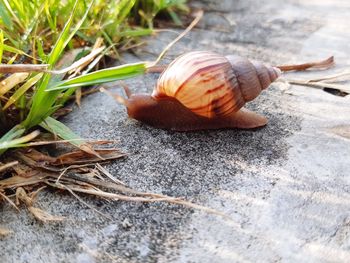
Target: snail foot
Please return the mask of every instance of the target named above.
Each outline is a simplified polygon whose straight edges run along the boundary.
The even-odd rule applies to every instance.
[[[267,118],[254,112],[244,108],[241,108],[241,109],[230,117],[230,127],[234,128],[247,129],[251,129],[261,127],[266,125],[268,121]]]

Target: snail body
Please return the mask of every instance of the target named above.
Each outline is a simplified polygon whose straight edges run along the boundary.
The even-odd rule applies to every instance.
[[[213,52],[203,51],[196,51],[187,53],[175,59],[161,75],[151,95],[131,95],[124,103],[130,117],[158,128],[183,131],[229,128],[241,128],[246,129],[264,126],[267,122],[266,118],[248,110],[241,108],[248,102],[254,99],[275,80],[279,77],[280,73],[279,69],[237,56],[223,56]]]

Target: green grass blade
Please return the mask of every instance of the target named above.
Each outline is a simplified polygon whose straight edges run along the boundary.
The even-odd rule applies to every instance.
[[[75,14],[77,13],[79,0],[77,0],[74,5],[73,10],[68,21],[67,22],[52,51],[50,54],[49,59],[47,63],[53,66],[57,61],[62,53],[64,49],[75,34],[79,29],[85,20],[90,9],[94,1],[94,0],[91,1],[85,12],[83,16],[80,20],[75,26],[73,30],[72,29],[70,33],[70,29],[74,20]]]
[[[6,9],[3,3],[1,1],[0,4],[0,18],[2,22],[6,27],[9,30],[13,30],[13,24],[11,18],[11,17],[6,10]]]
[[[0,138],[0,144],[4,144],[8,143],[14,139],[20,137],[25,131],[25,130],[22,126],[18,125],[14,127],[4,135]],[[8,149],[4,147],[4,148],[0,150],[0,156]]]
[[[60,90],[69,88],[73,87],[86,86],[100,84],[129,78],[145,74],[147,68],[147,64],[148,63],[144,62],[139,63],[127,64],[97,71],[84,75],[57,83],[56,85],[48,88],[47,91]]]
[[[19,147],[23,144],[32,140],[40,134],[40,133],[38,130],[19,138],[8,140],[0,141],[0,154],[4,151],[10,148],[14,148]]]
[[[32,106],[28,116],[24,122],[23,125],[28,128],[32,127],[38,124],[44,120],[48,115],[46,115],[48,111],[52,106],[55,102],[57,97],[61,92],[57,92],[49,93],[45,92],[49,83],[51,76],[50,74],[44,74],[43,78],[33,97]],[[77,0],[74,6],[70,16],[53,49],[50,54],[47,62],[50,66],[48,67],[52,68],[59,58],[67,45],[74,35],[79,29],[86,18],[89,11],[94,1],[92,0],[86,10],[83,16],[80,20],[76,25],[73,30],[70,30],[76,14],[78,10],[78,6],[79,0]]]
[[[175,25],[179,26],[183,26],[183,24],[180,18],[179,17],[176,13],[177,12],[172,11],[171,7],[170,9],[169,7],[167,10],[172,19],[175,24]]]
[[[130,30],[125,30],[121,32],[115,33],[120,37],[132,37],[145,36],[150,35],[155,31],[151,29],[138,28],[140,29]]]
[[[135,4],[136,0],[120,0],[117,7],[117,14],[118,18],[116,22],[117,25],[119,25],[126,17],[130,12],[130,11]]]
[[[49,117],[48,116],[41,124],[40,122],[40,126],[61,138],[67,141],[81,150],[92,155],[102,158],[91,146],[87,141],[83,139],[72,131],[67,126],[53,118]]]
[[[3,46],[4,51],[6,51],[11,52],[16,54],[25,55],[25,52],[22,51],[18,49],[5,44]]]
[[[12,9],[8,1],[6,0],[2,0],[2,1],[6,8],[8,12],[12,17],[15,22],[20,26],[23,31],[25,30],[25,28],[21,22]]]
[[[84,144],[86,144],[86,141],[76,134],[69,128],[65,125],[57,120],[51,117],[47,117],[41,124],[40,122],[40,126],[50,132],[65,140],[71,141],[70,142],[70,143],[78,147],[79,147]]]

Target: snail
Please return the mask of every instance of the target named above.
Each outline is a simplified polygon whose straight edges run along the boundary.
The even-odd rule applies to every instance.
[[[129,90],[124,87],[128,98],[124,99],[116,95],[117,100],[126,106],[129,117],[158,128],[180,131],[187,131],[230,128],[248,129],[261,127],[267,124],[267,118],[242,107],[254,99],[275,80],[281,75],[281,69],[292,70],[299,66],[305,66],[306,64],[299,65],[274,67],[256,61],[252,61],[235,55],[223,56],[217,53],[209,51],[193,51],[180,56],[173,61],[161,74],[151,95],[141,94],[131,94]]]

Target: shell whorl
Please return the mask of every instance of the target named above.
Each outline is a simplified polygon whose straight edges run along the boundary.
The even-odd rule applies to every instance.
[[[196,51],[187,53],[175,59],[161,75],[153,92],[152,96],[156,99],[161,99],[169,97],[175,98],[186,107],[196,114],[204,117],[211,118],[218,116],[223,116],[239,110],[247,102],[252,100],[259,95],[261,91],[269,86],[279,75],[279,70],[265,65],[259,62],[252,61],[236,56],[223,56],[213,52],[203,51]]]

